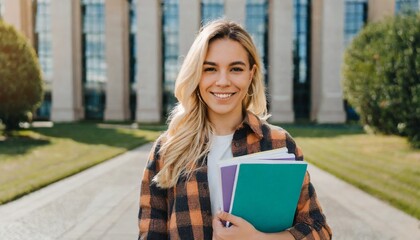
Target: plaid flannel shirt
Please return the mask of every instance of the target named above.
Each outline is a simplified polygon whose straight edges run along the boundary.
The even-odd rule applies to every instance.
[[[175,187],[164,189],[158,188],[151,180],[162,167],[163,161],[158,153],[163,139],[159,138],[156,142],[151,152],[148,163],[144,171],[141,187],[139,218],[139,239],[212,239],[212,217],[207,175],[207,166],[197,169],[190,180],[180,179]],[[234,157],[283,147],[287,147],[289,152],[296,155],[297,160],[303,160],[302,152],[288,133],[283,129],[270,125],[251,113],[247,113],[246,117],[234,133],[232,144],[232,152]],[[324,216],[308,173],[306,173],[297,207],[293,227],[287,230],[297,239],[330,239],[332,234]]]

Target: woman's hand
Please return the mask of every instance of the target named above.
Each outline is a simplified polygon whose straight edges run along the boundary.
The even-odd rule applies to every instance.
[[[213,219],[213,224],[212,222],[213,230],[213,240],[233,240],[238,239],[242,240],[251,239],[260,239],[261,232],[255,229],[250,223],[245,220],[241,218],[225,212],[218,212]],[[230,227],[226,227],[222,224],[222,220],[224,222],[229,222],[233,225]]]
[[[255,229],[255,227],[245,220],[241,218],[225,212],[218,212],[213,219],[212,228],[213,226],[213,240],[233,240],[237,239],[244,240],[267,240],[274,239],[278,240],[282,239],[287,240],[294,240],[294,237],[287,231],[280,232],[276,233],[263,233]],[[225,227],[221,222],[229,222],[233,225],[230,227]]]

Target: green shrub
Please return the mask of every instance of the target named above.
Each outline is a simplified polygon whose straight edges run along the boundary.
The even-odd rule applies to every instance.
[[[41,103],[43,96],[43,82],[41,75],[39,63],[35,52],[24,36],[16,31],[13,26],[7,24],[0,20],[0,119],[6,126],[7,130],[18,128],[20,121],[25,121],[30,120],[32,113]]]
[[[390,134],[398,134],[408,137],[413,146],[420,147],[420,22],[420,14],[401,15],[387,19],[382,22],[368,24],[352,42],[346,51],[343,68],[343,77],[344,96],[360,115],[361,121],[375,131]]]

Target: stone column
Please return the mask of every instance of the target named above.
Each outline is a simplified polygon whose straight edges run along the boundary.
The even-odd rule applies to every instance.
[[[4,21],[12,25],[19,31],[23,33],[28,39],[31,44],[34,45],[34,20],[35,14],[33,6],[33,0],[3,0],[3,6],[4,11],[2,16]]]
[[[225,3],[225,16],[226,16],[228,20],[232,20],[242,25],[243,26],[245,26],[246,12],[246,0],[226,0]]]
[[[179,0],[179,52],[182,61],[184,59],[196,36],[198,32],[200,27],[201,17],[201,6],[200,1],[183,0]]]
[[[341,66],[343,61],[344,43],[344,1],[330,0],[319,0],[312,3],[312,34],[311,57],[311,119],[321,123],[341,123],[345,122],[345,114],[343,104],[343,99],[341,83]]]
[[[106,94],[105,120],[128,120],[130,116],[129,107],[129,2],[126,0],[105,0],[105,32],[106,40],[105,44],[106,50],[107,73]]]
[[[280,0],[282,1],[273,0],[269,1],[269,54],[268,52],[269,61],[268,71],[269,77],[269,92],[271,120],[273,122],[294,122],[293,101],[293,43],[293,0]]]
[[[160,1],[138,0],[137,5],[137,58],[138,62],[137,67],[137,98],[136,121],[141,122],[156,123],[161,121],[162,103],[162,75],[163,71],[162,66],[162,27],[161,20],[162,14]]]
[[[392,16],[395,15],[395,0],[368,0],[368,22],[374,22],[379,21],[383,19],[388,16]]]
[[[80,0],[74,0],[70,1],[64,0],[53,0],[51,4],[52,34],[52,56],[53,60],[52,95],[52,108],[51,119],[54,121],[73,121],[85,118],[84,115],[82,92],[82,70],[81,72],[82,62],[81,33],[81,9]]]

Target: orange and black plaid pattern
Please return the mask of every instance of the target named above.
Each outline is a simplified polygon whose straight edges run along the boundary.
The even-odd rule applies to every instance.
[[[139,239],[212,239],[212,217],[207,175],[207,167],[198,168],[190,180],[181,178],[175,187],[168,189],[159,189],[151,180],[162,167],[163,161],[159,154],[162,138],[157,140],[151,152],[148,163],[145,169],[141,185],[139,220]],[[234,157],[283,147],[287,147],[289,152],[296,155],[297,160],[303,160],[302,152],[291,137],[285,130],[262,121],[256,116],[248,112],[243,122],[235,131],[232,142],[232,152]],[[294,221],[294,226],[288,230],[297,239],[331,239],[331,232],[316,196],[314,188],[310,182],[309,173],[305,177]]]

